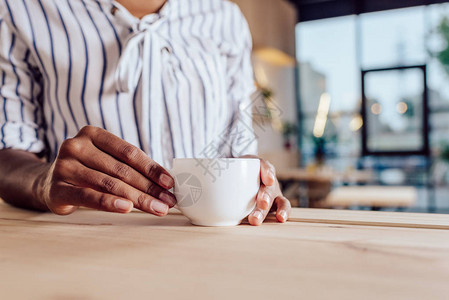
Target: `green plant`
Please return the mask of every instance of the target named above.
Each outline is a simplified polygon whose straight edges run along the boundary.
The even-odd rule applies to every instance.
[[[288,138],[293,135],[296,135],[297,133],[297,126],[294,124],[288,121],[285,121],[283,122],[282,131],[284,138]]]
[[[262,96],[267,100],[272,98],[273,94],[272,90],[271,90],[267,88],[263,88],[262,86],[261,90]]]
[[[443,145],[441,150],[440,157],[443,161],[448,162],[449,162],[449,143],[448,145],[447,143]]]
[[[326,147],[327,139],[324,137],[318,137],[312,136],[312,140],[314,145],[314,153],[315,159],[318,165],[322,165],[324,162],[325,157],[326,153]]]
[[[271,104],[273,100],[273,91],[270,89],[263,87],[261,87],[260,90],[261,95],[263,99],[266,109],[265,111],[266,115],[265,117],[269,119],[272,119],[273,117],[272,112],[270,108]]]
[[[443,67],[446,73],[449,74],[449,19],[448,17],[444,17],[436,29],[437,34],[439,35],[444,42],[443,48],[441,50],[431,54],[437,58]]]

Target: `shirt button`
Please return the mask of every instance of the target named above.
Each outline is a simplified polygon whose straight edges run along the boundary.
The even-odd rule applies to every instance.
[[[171,54],[172,51],[171,50],[169,47],[166,46],[161,49],[161,53],[167,52],[165,53]]]
[[[114,17],[118,9],[116,6],[112,6],[112,8],[111,8],[110,12]]]

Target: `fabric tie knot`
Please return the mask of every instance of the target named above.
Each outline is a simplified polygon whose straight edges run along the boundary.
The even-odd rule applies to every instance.
[[[152,48],[157,47],[164,48],[161,44],[161,39],[155,31],[164,21],[164,19],[158,19],[155,21],[141,19],[143,20],[134,24],[132,28],[133,33],[128,40],[119,60],[115,75],[116,89],[120,92],[127,93],[135,91],[144,70],[144,65],[146,69],[150,68],[151,61],[160,61],[161,57],[149,57],[152,55],[160,55],[160,51],[151,51]]]

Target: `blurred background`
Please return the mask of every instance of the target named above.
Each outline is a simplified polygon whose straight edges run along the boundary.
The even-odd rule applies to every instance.
[[[259,142],[259,154],[270,160],[276,167],[284,192],[294,206],[324,208],[359,209],[449,213],[449,5],[446,1],[402,0],[234,0],[247,18],[253,37],[253,64],[258,91],[253,95],[253,123]]]

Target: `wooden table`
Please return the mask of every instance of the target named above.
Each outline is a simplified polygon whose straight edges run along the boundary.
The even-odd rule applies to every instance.
[[[161,218],[135,211],[127,215],[118,215],[88,210],[80,210],[69,216],[64,217],[15,209],[0,202],[0,299],[449,299],[449,215],[439,215],[309,209],[293,209],[291,222],[280,224],[270,221],[259,227],[244,225],[227,228],[210,228],[191,226],[185,217],[177,213]]]

